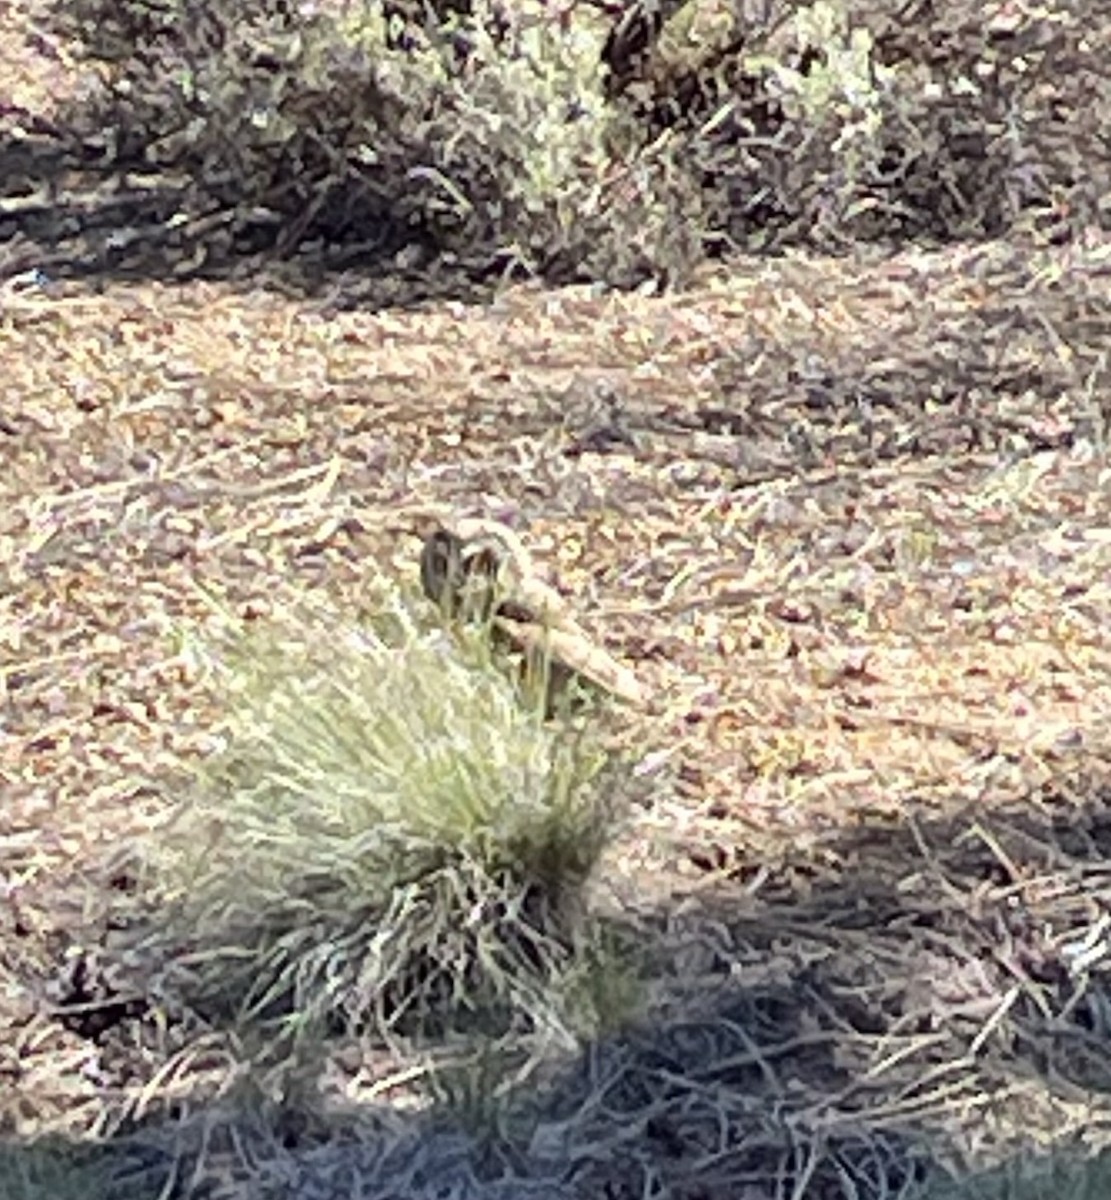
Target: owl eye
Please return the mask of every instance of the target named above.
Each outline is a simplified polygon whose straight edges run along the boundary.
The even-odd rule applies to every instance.
[[[459,575],[459,561],[458,550],[450,536],[439,530],[426,541],[421,557],[421,568],[422,582],[426,595],[436,603],[440,603],[449,598]]]
[[[482,546],[467,555],[465,562],[465,570],[468,575],[479,575],[489,578],[496,576],[500,568],[501,560],[495,549],[489,546]]]

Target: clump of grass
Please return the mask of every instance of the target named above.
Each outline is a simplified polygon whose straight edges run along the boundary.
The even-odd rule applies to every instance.
[[[205,764],[193,793],[150,851],[149,864],[162,899],[156,941],[170,960],[166,978],[199,1009],[282,1032],[354,1029],[388,1037],[471,1028],[499,1034],[565,1022],[582,995],[582,888],[599,856],[615,813],[611,794],[602,783],[606,761],[583,722],[549,722],[491,662],[482,637],[421,624],[400,592],[383,584],[373,620],[360,627],[324,613],[303,612],[269,626],[226,629],[213,659],[232,709],[224,747]]]

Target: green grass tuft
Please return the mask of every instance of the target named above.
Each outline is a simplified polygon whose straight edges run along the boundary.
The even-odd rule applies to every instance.
[[[384,584],[370,623],[360,626],[317,611],[269,625],[233,628],[220,637],[214,661],[231,710],[225,744],[202,768],[194,794],[152,847],[150,861],[163,898],[156,939],[169,957],[168,980],[202,1010],[289,1033],[337,1027],[392,1036],[478,1026],[485,1032],[525,1031],[573,1020],[569,1010],[608,996],[612,987],[584,985],[585,963],[599,959],[583,916],[582,893],[616,815],[603,775],[606,760],[590,730],[589,717],[549,721],[494,664],[480,635],[422,624],[402,594]]]

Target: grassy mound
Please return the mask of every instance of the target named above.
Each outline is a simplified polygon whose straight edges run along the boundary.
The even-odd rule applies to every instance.
[[[235,701],[225,749],[205,764],[194,796],[152,845],[147,867],[161,894],[156,924],[147,933],[168,965],[163,984],[206,1013],[303,1033],[337,1026],[386,1039],[462,1025],[503,1034],[573,1026],[567,991],[586,937],[579,899],[615,816],[610,796],[598,784],[606,761],[586,725],[545,723],[542,712],[524,706],[519,688],[493,665],[481,634],[420,627],[398,591],[383,587],[371,622],[360,627],[317,612],[280,627],[242,628],[226,637],[213,669],[221,672]]]

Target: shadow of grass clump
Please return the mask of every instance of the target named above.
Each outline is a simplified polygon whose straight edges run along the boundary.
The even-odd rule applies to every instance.
[[[135,1142],[105,1143],[73,1142],[57,1135],[25,1142],[0,1143],[0,1200],[149,1200],[151,1196],[165,1195],[172,1172],[172,1158],[161,1149]]]
[[[1044,1157],[1020,1156],[989,1172],[959,1179],[934,1178],[925,1191],[921,1200],[1100,1200],[1111,1195],[1111,1153],[1106,1152],[1095,1157],[1086,1157],[1079,1148],[1074,1157],[1063,1152]]]
[[[146,868],[158,905],[129,948],[133,958],[159,963],[157,990],[178,996],[208,1019],[230,1020],[265,1039],[349,1029],[385,1039],[467,1030],[500,1035],[546,1028],[570,1029],[584,1015],[584,963],[597,963],[598,941],[585,918],[580,896],[616,817],[611,768],[584,720],[545,721],[542,712],[522,706],[519,688],[495,669],[477,636],[419,628],[399,594],[387,593],[375,628],[361,628],[315,613],[278,626],[224,631],[213,665],[232,708],[222,750],[202,766],[191,796],[146,850]]]
[[[627,912],[631,936],[651,957],[653,997],[639,1021],[579,1041],[568,1054],[528,1055],[553,1030],[582,1028],[581,1011],[602,1011],[600,990],[575,996],[595,966],[578,948],[593,945],[571,902],[545,934],[566,952],[540,965],[519,957],[497,1022],[481,1004],[486,966],[462,980],[459,1006],[434,1007],[417,986],[409,1014],[383,1028],[390,1038],[411,1025],[437,1033],[434,1055],[410,1056],[396,1076],[429,1083],[433,1104],[399,1101],[378,1083],[323,1098],[318,1062],[281,1074],[281,1094],[268,1099],[272,1071],[223,1091],[216,1105],[118,1143],[159,1149],[185,1183],[172,1195],[299,1196],[543,1196],[556,1200],[653,1195],[679,1200],[738,1195],[877,1200],[1040,1200],[1054,1192],[1069,1200],[1098,1196],[1106,1160],[1083,1161],[1108,1141],[1100,1074],[1065,1074],[1079,1060],[1066,1022],[1083,1016],[1075,982],[1086,982],[1094,1013],[1106,1009],[1104,980],[1045,971],[1072,963],[1106,889],[1107,818],[1079,763],[1077,776],[1020,803],[852,824],[825,840],[820,869],[806,846],[762,854],[757,885],[722,877],[712,889]],[[401,609],[375,633],[298,621],[285,640],[274,630],[233,642],[220,659],[238,720],[211,777],[226,780],[226,763],[248,763],[218,797],[202,789],[201,800],[238,812],[238,790],[253,778],[278,774],[273,754],[246,757],[248,713],[266,729],[314,679],[325,695],[344,688],[354,647],[378,665],[381,686],[400,709],[407,694],[379,657],[431,651],[442,659],[438,690],[460,669],[512,700],[515,689],[489,671],[481,646],[445,641],[412,625]],[[510,729],[521,719],[537,747],[560,746],[559,732],[514,703],[506,708]],[[200,842],[166,860],[194,862],[193,877],[204,883],[213,872]],[[471,840],[454,819],[436,827],[449,856]],[[250,903],[249,870],[214,885]],[[601,776],[588,770],[583,790],[568,791],[593,812]],[[323,939],[343,922],[337,900],[316,932]],[[293,1000],[322,1004],[343,995],[307,989]],[[194,951],[227,955],[228,943],[215,936]],[[257,676],[238,659],[246,649],[268,668]],[[1104,1048],[1094,1028],[1085,1040],[1091,1064]],[[506,1037],[472,1038],[476,1015],[481,1030],[510,1028]],[[482,925],[483,913],[455,909],[454,920]],[[566,879],[572,893],[585,863],[576,859]],[[258,938],[234,943],[251,962]],[[257,852],[242,838],[244,865]],[[189,933],[176,915],[175,938]],[[471,714],[451,707],[452,723]],[[478,807],[491,820],[503,809]]]

